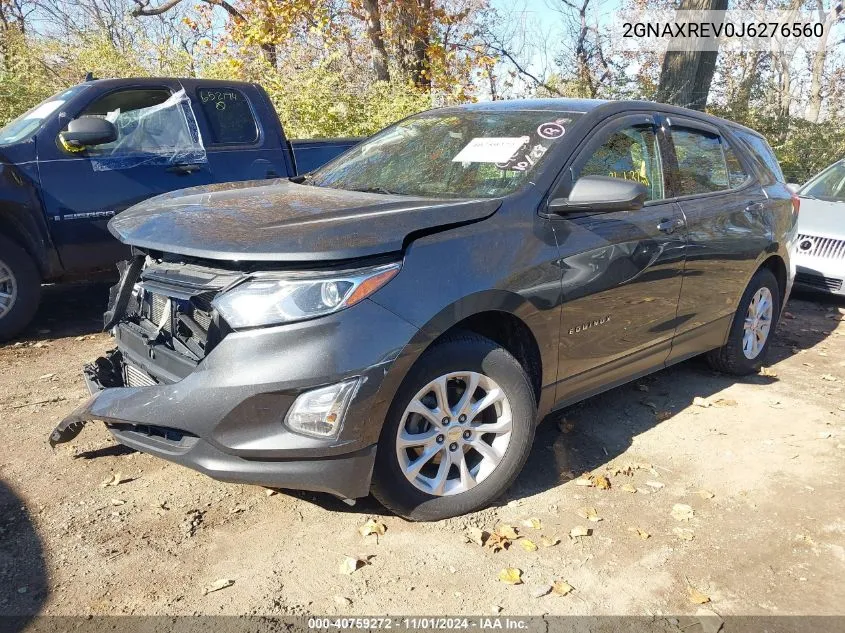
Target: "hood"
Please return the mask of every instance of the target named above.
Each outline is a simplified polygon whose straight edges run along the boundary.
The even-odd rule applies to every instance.
[[[283,179],[221,184],[191,188],[155,197],[128,209],[111,220],[108,228],[121,242],[142,248],[209,259],[283,262],[350,259],[398,251],[409,234],[483,219],[493,214],[502,202],[494,199],[450,200],[358,192],[298,184]]]
[[[841,239],[845,239],[845,202],[831,202],[811,198],[801,197],[798,221],[798,232],[802,234]]]

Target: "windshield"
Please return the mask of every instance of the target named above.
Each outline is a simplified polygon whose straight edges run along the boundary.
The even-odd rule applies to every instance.
[[[414,116],[384,130],[313,173],[308,184],[342,189],[432,197],[452,198],[499,197],[515,191],[529,180],[542,162],[548,150],[563,138],[569,125],[583,113],[546,111],[435,110]]]
[[[0,130],[0,145],[8,145],[28,138],[40,129],[47,118],[74,96],[86,88],[86,85],[79,85],[57,94],[43,101],[39,104],[11,121]]]
[[[819,174],[805,185],[799,191],[799,195],[817,199],[838,202],[845,202],[845,161],[840,161]]]

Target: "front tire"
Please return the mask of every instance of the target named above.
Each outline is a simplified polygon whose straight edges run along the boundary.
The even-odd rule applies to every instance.
[[[0,341],[9,340],[25,328],[35,315],[40,301],[41,291],[41,280],[36,265],[25,250],[7,238],[0,236]]]
[[[533,390],[523,369],[513,356],[492,340],[472,334],[460,334],[438,343],[424,353],[405,378],[393,401],[380,437],[373,476],[373,495],[387,508],[408,520],[433,521],[468,513],[488,505],[508,489],[521,470],[531,449],[537,417],[537,407]]]
[[[727,343],[722,347],[708,353],[707,359],[712,368],[721,372],[734,375],[745,375],[756,373],[760,370],[771,343],[781,307],[780,289],[776,279],[772,272],[766,268],[760,268],[752,278],[741,299],[730,330]]]

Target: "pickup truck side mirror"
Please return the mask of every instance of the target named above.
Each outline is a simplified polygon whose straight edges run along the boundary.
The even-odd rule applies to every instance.
[[[74,149],[81,149],[87,146],[94,146],[112,142],[117,140],[117,130],[111,122],[102,117],[90,116],[83,116],[70,122],[66,131],[60,133],[60,139],[65,146]]]
[[[642,208],[648,196],[649,191],[643,184],[634,181],[602,176],[583,176],[576,181],[570,193],[568,198],[556,197],[549,202],[548,208],[549,212],[560,215],[575,213],[624,211],[637,210]]]

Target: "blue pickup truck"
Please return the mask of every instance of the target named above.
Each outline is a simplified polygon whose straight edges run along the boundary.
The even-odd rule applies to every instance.
[[[13,337],[29,323],[38,308],[42,283],[85,277],[97,271],[110,269],[128,256],[127,248],[109,234],[106,223],[117,213],[152,196],[188,187],[224,182],[292,177],[313,170],[355,144],[358,139],[289,140],[265,91],[257,84],[230,81],[162,78],[91,80],[56,94],[0,129],[0,341]]]

